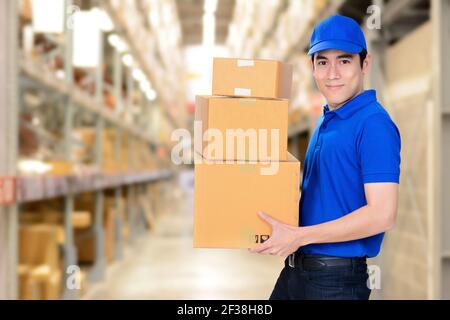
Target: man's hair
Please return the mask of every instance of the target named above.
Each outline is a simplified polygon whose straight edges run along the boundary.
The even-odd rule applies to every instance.
[[[363,66],[364,61],[366,58],[368,53],[366,49],[364,49],[359,53],[360,61],[361,69]],[[314,64],[315,54],[313,54],[311,58],[312,60],[313,66]]]

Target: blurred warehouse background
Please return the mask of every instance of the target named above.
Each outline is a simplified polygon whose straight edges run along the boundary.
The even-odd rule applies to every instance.
[[[379,97],[399,127],[402,137],[402,168],[399,213],[396,227],[386,235],[381,255],[371,262],[375,276],[380,275],[371,299],[450,299],[450,61],[450,0],[75,0],[1,0],[0,5],[0,272],[0,299],[268,299],[282,266],[282,260],[276,257],[256,256],[240,250],[196,250],[192,249],[193,165],[177,166],[171,162],[172,132],[182,127],[193,133],[195,95],[211,93],[212,56],[283,60],[294,65],[294,81],[289,120],[289,150],[303,163],[308,140],[324,103],[314,84],[306,51],[314,24],[325,17],[338,13],[357,19],[365,31],[374,65],[366,86],[377,89]]]

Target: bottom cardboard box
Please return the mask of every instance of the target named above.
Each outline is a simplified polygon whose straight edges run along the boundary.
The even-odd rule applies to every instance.
[[[271,227],[257,216],[257,211],[263,211],[274,218],[293,226],[298,226],[298,210],[300,179],[300,162],[288,153],[288,161],[272,163],[261,162],[231,163],[205,163],[204,159],[195,165],[194,224],[194,248],[249,248],[268,239],[271,234]]]
[[[115,247],[114,243],[115,239],[115,214],[116,210],[113,202],[108,197],[105,201],[105,207],[103,219],[104,243],[104,252],[107,263],[112,263],[114,260]],[[78,259],[78,263],[90,264],[95,262],[95,235],[92,229],[77,229],[75,232],[75,242],[77,247]]]
[[[51,267],[47,265],[34,266],[24,265],[19,265],[18,271],[19,277],[19,296],[21,300],[58,300],[61,298],[62,288],[62,272],[58,269],[51,269]]]

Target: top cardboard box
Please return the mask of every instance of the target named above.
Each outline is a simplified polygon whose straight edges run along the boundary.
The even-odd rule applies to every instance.
[[[213,81],[212,90],[213,95],[244,97],[266,98],[273,99],[290,99],[291,95],[292,79],[293,70],[291,65],[277,61],[267,60],[250,60],[231,58],[215,58],[213,65]]]

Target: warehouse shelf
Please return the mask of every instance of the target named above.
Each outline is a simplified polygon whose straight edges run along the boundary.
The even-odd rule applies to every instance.
[[[165,78],[168,70],[164,70],[159,62],[157,61],[155,56],[148,52],[146,52],[143,45],[151,39],[146,39],[146,41],[139,40],[134,37],[128,26],[124,22],[119,12],[110,1],[103,1],[102,6],[109,15],[119,35],[124,39],[125,39],[133,56],[137,59],[145,74],[148,75],[151,81],[154,85],[158,93],[162,96],[162,100],[166,105],[164,112],[174,127],[184,127],[177,117],[172,112],[174,109],[183,110],[183,102],[180,100],[174,100],[174,90],[177,94],[179,91],[170,86],[170,84],[167,78]],[[145,30],[143,24],[138,30]],[[179,81],[179,79],[175,79],[175,81]]]
[[[262,3],[262,6],[267,9],[265,10],[269,10],[271,9],[275,11],[274,13],[274,17],[269,21],[268,26],[265,32],[262,36],[260,41],[256,41],[256,48],[253,49],[257,52],[258,52],[261,46],[269,40],[274,35],[280,14],[283,12],[287,3],[282,3],[278,2],[276,8],[274,8],[268,7],[266,4]],[[264,23],[268,23],[265,20]],[[253,56],[253,51],[252,54]]]
[[[432,113],[429,134],[425,137],[429,145],[427,152],[429,156],[427,172],[431,178],[427,181],[428,201],[434,205],[428,207],[428,229],[430,233],[428,241],[430,250],[429,259],[432,263],[429,267],[429,272],[435,277],[429,282],[430,298],[449,299],[450,295],[450,266],[448,258],[450,257],[449,236],[448,228],[450,219],[450,205],[449,198],[446,194],[449,188],[450,174],[448,167],[450,156],[448,147],[450,134],[450,123],[447,112],[450,105],[450,96],[448,88],[448,84],[450,77],[450,64],[448,58],[448,53],[450,49],[450,40],[449,36],[450,24],[450,1],[430,1],[430,9],[426,18],[430,18],[428,24],[430,30],[427,35],[428,46],[430,51],[427,56],[435,60],[431,68],[428,64],[424,64],[423,68],[431,72],[431,92],[433,97],[431,105]],[[419,1],[411,1],[405,5],[414,5]],[[424,22],[422,26],[427,26]]]
[[[48,175],[38,176],[24,176],[18,177],[18,190],[17,195],[19,204],[29,202],[40,201],[63,196],[69,194],[76,194],[114,188],[127,185],[147,183],[170,178],[172,176],[171,172],[167,170],[153,172],[144,172],[125,174],[113,174],[105,175],[97,174],[78,176],[52,176]]]
[[[345,2],[345,0],[333,0],[328,2],[328,5],[325,6],[323,10],[319,12],[317,16],[313,17],[306,25],[302,30],[296,30],[299,32],[298,41],[297,43],[293,44],[293,46],[287,49],[282,55],[282,59],[286,59],[288,62],[298,51],[302,52],[306,49],[309,44],[310,37],[314,28],[317,23],[325,18],[334,14],[339,11],[341,7]]]
[[[24,110],[38,119],[43,117],[52,124],[52,130],[40,124],[20,119],[19,129],[25,128],[39,138],[39,143],[54,146],[56,150],[45,148],[45,152],[23,155],[11,161],[15,168],[20,158],[55,160],[70,169],[61,175],[52,174],[34,175],[15,175],[17,184],[15,211],[20,222],[22,208],[30,206],[45,206],[57,199],[61,228],[64,234],[63,243],[60,244],[62,283],[67,283],[69,266],[78,266],[77,246],[72,218],[80,198],[87,196],[92,202],[89,212],[92,216],[92,225],[87,231],[92,238],[95,251],[91,265],[84,269],[87,283],[103,281],[107,266],[104,245],[109,240],[103,218],[106,209],[114,206],[114,227],[116,231],[128,228],[129,236],[124,236],[122,232],[117,232],[112,242],[114,247],[114,262],[123,258],[122,248],[128,243],[132,244],[134,240],[142,234],[148,225],[144,223],[145,206],[140,202],[143,193],[156,187],[172,177],[173,173],[156,155],[155,148],[169,150],[168,144],[158,140],[156,131],[152,131],[145,121],[149,108],[157,106],[136,87],[135,68],[139,65],[159,91],[162,113],[174,126],[178,126],[175,118],[169,112],[169,108],[182,109],[181,100],[174,100],[179,96],[167,80],[168,71],[161,68],[158,61],[150,59],[151,53],[142,51],[142,44],[119,20],[109,1],[103,1],[116,27],[116,32],[125,39],[130,48],[130,54],[137,63],[125,69],[122,64],[122,55],[115,47],[112,58],[106,51],[112,48],[105,46],[100,52],[99,64],[106,68],[86,69],[74,69],[72,64],[73,46],[73,30],[66,23],[63,36],[59,37],[51,34],[42,34],[44,43],[50,43],[57,48],[43,53],[38,50],[27,52],[17,43],[13,46],[15,54],[13,64],[22,76],[17,83],[17,92],[19,99],[10,107],[16,118]],[[36,89],[51,93],[43,99],[45,103],[35,108],[24,99],[21,91],[33,93]],[[75,72],[81,72],[95,87],[94,92],[83,91],[78,85]],[[64,286],[62,299],[79,299],[77,292]],[[50,112],[39,110],[42,106],[62,107],[58,112],[59,119]],[[14,274],[18,271],[12,262],[10,268],[12,288],[19,288]],[[19,256],[19,243],[15,241],[9,244],[11,252]],[[94,139],[87,142],[74,136],[82,131]],[[112,83],[106,81],[106,69],[112,70]],[[114,105],[103,97],[105,93],[115,98]],[[16,25],[11,32],[19,35],[21,30]],[[13,289],[10,295],[18,297],[17,289]],[[76,156],[75,149],[80,150],[84,156]],[[53,68],[57,58],[61,64]],[[163,74],[161,79],[152,72]],[[70,6],[72,0],[67,0],[66,5]],[[14,233],[19,233],[16,225]],[[137,108],[141,116],[137,117]],[[47,149],[52,152],[49,156]]]
[[[309,121],[302,121],[300,122],[299,122],[292,124],[289,126],[288,135],[290,138],[295,136],[309,131],[310,130],[310,126]]]
[[[230,49],[232,56],[239,56],[245,58],[250,58],[258,55],[255,55],[268,40],[272,38],[276,29],[280,14],[285,11],[288,2],[280,1],[274,1],[267,6],[267,3],[256,1],[249,1],[245,2],[237,2],[234,11],[233,19],[227,41],[227,45]],[[250,41],[244,41],[247,37],[252,37]]]
[[[149,137],[143,134],[133,126],[128,124],[124,123],[123,119],[110,110],[105,106],[99,104],[93,97],[79,89],[72,87],[64,80],[57,77],[51,72],[43,68],[39,68],[39,64],[32,60],[26,59],[22,56],[19,61],[20,70],[25,75],[45,86],[49,89],[53,90],[63,95],[71,97],[75,105],[83,108],[86,110],[99,115],[112,124],[128,132],[134,136],[147,142],[154,143]]]
[[[61,246],[63,274],[67,276],[66,272],[70,266],[79,266],[77,255],[77,246],[75,240],[75,232],[71,217],[76,207],[78,196],[90,194],[92,204],[89,210],[93,215],[92,227],[86,230],[86,235],[92,235],[96,250],[90,267],[83,266],[85,272],[87,284],[94,283],[104,280],[107,266],[104,247],[106,239],[103,217],[106,206],[106,190],[114,191],[107,196],[113,200],[115,213],[114,226],[115,230],[122,230],[124,223],[122,215],[126,216],[129,235],[126,240],[122,232],[116,232],[113,242],[114,250],[113,262],[123,259],[123,248],[127,243],[132,244],[138,237],[144,233],[143,218],[143,211],[147,209],[141,205],[140,199],[142,193],[149,186],[169,180],[174,174],[169,170],[161,170],[159,171],[150,171],[132,172],[120,174],[94,174],[63,176],[44,175],[40,176],[21,176],[17,178],[17,203],[23,205],[30,203],[44,203],[49,200],[59,198],[63,200],[63,207],[60,213],[63,220],[64,242]],[[79,298],[77,291],[65,287],[61,297],[65,299],[75,299]],[[123,205],[126,200],[126,207]]]

